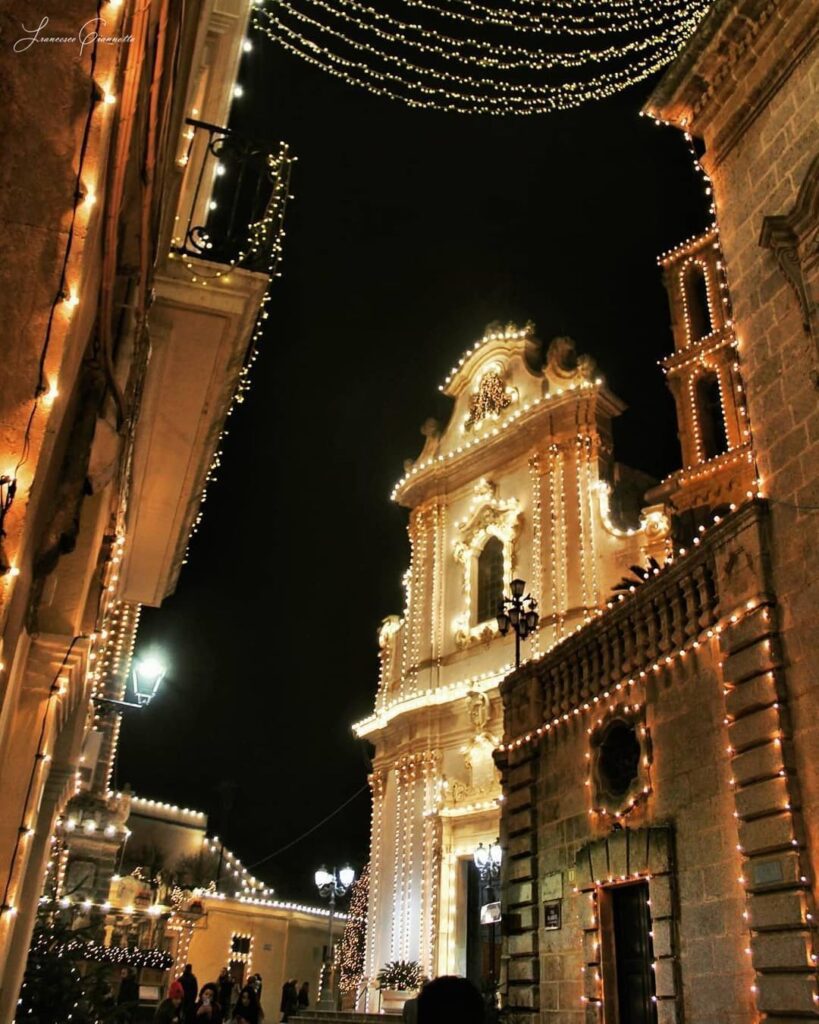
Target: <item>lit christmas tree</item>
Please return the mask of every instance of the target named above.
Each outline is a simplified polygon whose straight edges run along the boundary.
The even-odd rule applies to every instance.
[[[66,923],[43,916],[35,929],[15,1017],[15,1024],[94,1024],[111,1019],[114,1009],[114,995],[109,980],[109,969],[101,965],[86,963],[82,974],[77,964],[86,948],[95,944],[83,939],[82,932],[72,930]]]
[[[340,989],[342,993],[355,993],[360,985],[364,970],[365,939],[369,889],[369,865],[366,865],[352,887],[351,891],[347,923],[343,935],[338,954],[338,965],[340,969]]]

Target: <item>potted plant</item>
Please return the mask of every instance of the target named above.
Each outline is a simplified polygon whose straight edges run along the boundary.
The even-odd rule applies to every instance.
[[[377,979],[381,995],[381,1010],[388,1013],[401,1013],[404,1004],[411,994],[417,990],[421,979],[421,967],[417,961],[396,960],[388,963],[378,972]]]

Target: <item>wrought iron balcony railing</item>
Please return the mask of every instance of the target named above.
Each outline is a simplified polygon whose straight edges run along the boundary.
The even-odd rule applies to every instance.
[[[264,143],[247,140],[232,130],[193,119],[187,119],[185,137],[187,145],[178,162],[186,168],[172,243],[172,251],[179,256],[275,274],[280,260],[284,216],[288,195],[292,158],[286,143]]]

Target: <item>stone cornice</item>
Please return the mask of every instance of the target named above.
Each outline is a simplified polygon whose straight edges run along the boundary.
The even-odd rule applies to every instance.
[[[590,433],[596,430],[599,416],[614,418],[627,408],[604,384],[590,383],[581,387],[570,387],[560,393],[547,393],[539,402],[524,410],[517,410],[492,433],[473,446],[419,463],[394,487],[393,498],[401,505],[412,508],[435,495],[449,493],[482,477],[495,475],[500,465],[506,469],[513,460],[524,457],[533,447],[574,440],[582,429]]]
[[[744,92],[715,138],[709,140],[708,164],[712,167],[720,163],[790,75],[794,67],[815,44],[819,30],[819,6],[803,0],[717,0],[697,31],[660,81],[643,109],[648,115],[668,121],[701,136],[717,111],[724,116],[730,105],[730,96],[747,87],[750,73],[759,65],[760,54],[776,33],[788,30],[789,44],[777,48],[778,59],[770,61],[763,78],[749,94]]]

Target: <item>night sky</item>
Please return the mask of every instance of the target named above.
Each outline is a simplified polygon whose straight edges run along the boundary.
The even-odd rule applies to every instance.
[[[673,406],[656,362],[673,344],[656,255],[705,226],[705,203],[680,135],[637,116],[650,84],[570,113],[499,119],[418,112],[347,86],[256,37],[239,75],[245,91],[231,126],[259,139],[286,139],[299,159],[293,176],[282,279],[277,283],[251,393],[233,417],[218,482],[213,486],[176,593],[158,610],[144,609],[138,649],[159,646],[171,665],[163,690],[148,709],[124,722],[117,780],[145,796],[205,810],[231,849],[249,866],[308,830],[365,784],[366,753],[349,726],[370,711],[377,681],[376,627],[385,615],[402,611],[401,576],[407,564],[406,513],[387,497],[406,459],[421,451],[420,423],[431,414],[445,419],[448,403],[436,386],[490,321],[534,321],[544,342],[565,333],[598,359],[602,373],[631,409],[616,423],[617,458],[659,476],[680,465]],[[282,897],[313,897],[312,873],[321,862],[362,866],[367,857],[370,801],[364,792],[323,828],[257,869]],[[226,815],[223,794],[234,792],[233,807]]]

